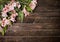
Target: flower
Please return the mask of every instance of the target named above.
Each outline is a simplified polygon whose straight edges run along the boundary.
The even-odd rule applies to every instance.
[[[16,13],[14,14],[12,14],[10,20],[13,22],[17,21],[15,19],[18,14]]]
[[[19,15],[16,13],[15,13],[10,16],[14,18]]]
[[[29,5],[32,10],[34,10],[36,6],[37,3],[36,0],[35,0],[31,1],[31,3]]]
[[[37,0],[33,0],[34,3],[37,4]]]
[[[17,21],[14,19],[16,18],[11,17],[10,20],[13,22]]]
[[[10,23],[11,25],[10,20],[6,19],[8,20],[5,21],[7,25],[10,25]]]
[[[9,6],[9,11],[10,11],[14,10],[14,6],[12,5]]]
[[[19,2],[16,3],[16,4],[18,8],[18,10],[21,6]]]
[[[9,12],[9,9],[8,5],[5,5],[5,6],[2,11],[5,13]]]
[[[1,26],[4,27],[6,26],[5,20],[7,19],[5,18],[3,18]]]
[[[18,10],[21,6],[22,5],[18,5]]]
[[[2,17],[7,17],[8,15],[4,12],[2,12]]]
[[[10,25],[10,20],[9,20],[5,18],[3,18],[1,26],[4,27],[7,25]]]
[[[25,6],[22,11],[25,15],[25,17],[29,15],[29,13],[25,8]]]
[[[16,7],[16,2],[13,2],[12,5],[14,7]]]
[[[9,4],[5,5],[5,7],[2,9],[1,16],[2,16],[2,20],[0,19],[0,32],[5,31],[3,30],[4,28],[2,28],[3,27],[11,25],[11,20],[13,22],[17,21],[15,20],[18,15],[18,13],[19,13],[19,16],[22,16],[21,19],[23,21],[22,19],[23,19],[23,15],[21,15],[21,14],[24,14],[25,15],[25,17],[28,16],[30,12],[28,11],[31,10],[31,9],[34,10],[36,6],[37,3],[37,0],[32,0],[31,3],[29,4],[29,1],[26,4],[23,4],[24,2],[21,3],[17,1],[17,2],[15,0],[11,0]],[[29,5],[27,5],[28,3]],[[16,8],[18,8],[18,10]],[[21,11],[19,12],[19,10]],[[22,10],[23,7],[23,10]],[[21,7],[21,6],[23,6]],[[24,7],[24,6],[26,6]],[[30,9],[30,8],[32,8]],[[17,10],[15,11],[15,10]],[[21,14],[20,13],[21,12]],[[1,26],[3,26],[1,27]],[[29,6],[30,6],[30,7]],[[21,9],[20,8],[21,8]],[[18,12],[18,13],[17,13]],[[7,19],[8,18],[8,19]]]

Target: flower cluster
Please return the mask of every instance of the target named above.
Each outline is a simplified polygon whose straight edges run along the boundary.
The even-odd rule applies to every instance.
[[[17,7],[19,10],[21,6],[21,3],[19,1],[11,0],[9,4],[5,5],[5,6],[2,10],[1,14],[2,18],[2,20],[0,20],[0,32],[2,32],[4,28],[5,27],[12,24],[11,23],[11,22],[15,22],[17,20],[15,20],[18,15],[18,14],[15,9]],[[29,7],[32,9],[30,10],[34,10],[36,6],[37,2],[37,0],[32,0],[30,4],[29,3]],[[25,5],[21,11],[25,16],[25,17],[29,15],[30,12],[28,11],[27,10]],[[8,12],[12,12],[11,13],[9,16]]]

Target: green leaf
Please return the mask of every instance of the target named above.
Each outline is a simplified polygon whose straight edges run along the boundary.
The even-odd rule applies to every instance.
[[[4,35],[4,31],[2,27],[0,27],[0,32],[3,36]]]
[[[28,5],[29,5],[29,3],[33,0],[18,0],[21,4]]]
[[[32,0],[28,0],[28,6],[30,4]]]
[[[17,13],[19,9],[16,7],[15,8],[15,9]]]
[[[32,12],[32,9],[28,6],[26,6],[27,11]]]
[[[7,12],[10,14],[12,14],[12,12]]]
[[[20,11],[18,15],[18,16],[21,21],[22,24],[24,16],[24,15],[22,11]]]
[[[5,32],[4,34],[4,31],[1,32],[4,37]]]
[[[4,33],[6,32],[7,28],[7,27],[6,25],[3,29]]]
[[[3,31],[1,32],[4,37],[5,32],[6,34],[7,27],[6,25],[3,29]]]
[[[3,5],[0,5],[0,11],[2,11],[3,7]]]

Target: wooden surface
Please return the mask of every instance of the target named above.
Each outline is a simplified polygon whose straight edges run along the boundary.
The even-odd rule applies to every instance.
[[[14,23],[13,26],[9,27],[6,33],[5,32],[5,36],[0,36],[0,42],[59,42],[60,34],[60,8],[57,7],[60,5],[59,3],[58,5],[59,1],[56,0],[55,1],[53,0],[44,0],[46,1],[42,0],[39,0],[36,8],[34,11],[34,13],[29,16],[28,15],[25,19],[24,17],[24,22],[22,23],[19,22],[21,21],[17,21],[17,23]],[[57,1],[58,3],[55,2]],[[51,3],[50,4],[50,2],[51,2]]]

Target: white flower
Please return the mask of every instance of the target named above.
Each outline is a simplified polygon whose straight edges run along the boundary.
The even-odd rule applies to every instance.
[[[8,15],[4,12],[2,12],[2,17],[7,17]]]
[[[37,2],[33,0],[32,2],[31,0],[31,3],[29,5],[32,10],[34,10],[36,6]]]
[[[25,8],[25,6],[22,11],[25,15],[25,17],[29,15],[29,13]]]
[[[0,32],[4,31],[3,30],[2,26],[1,28],[0,26]]]

